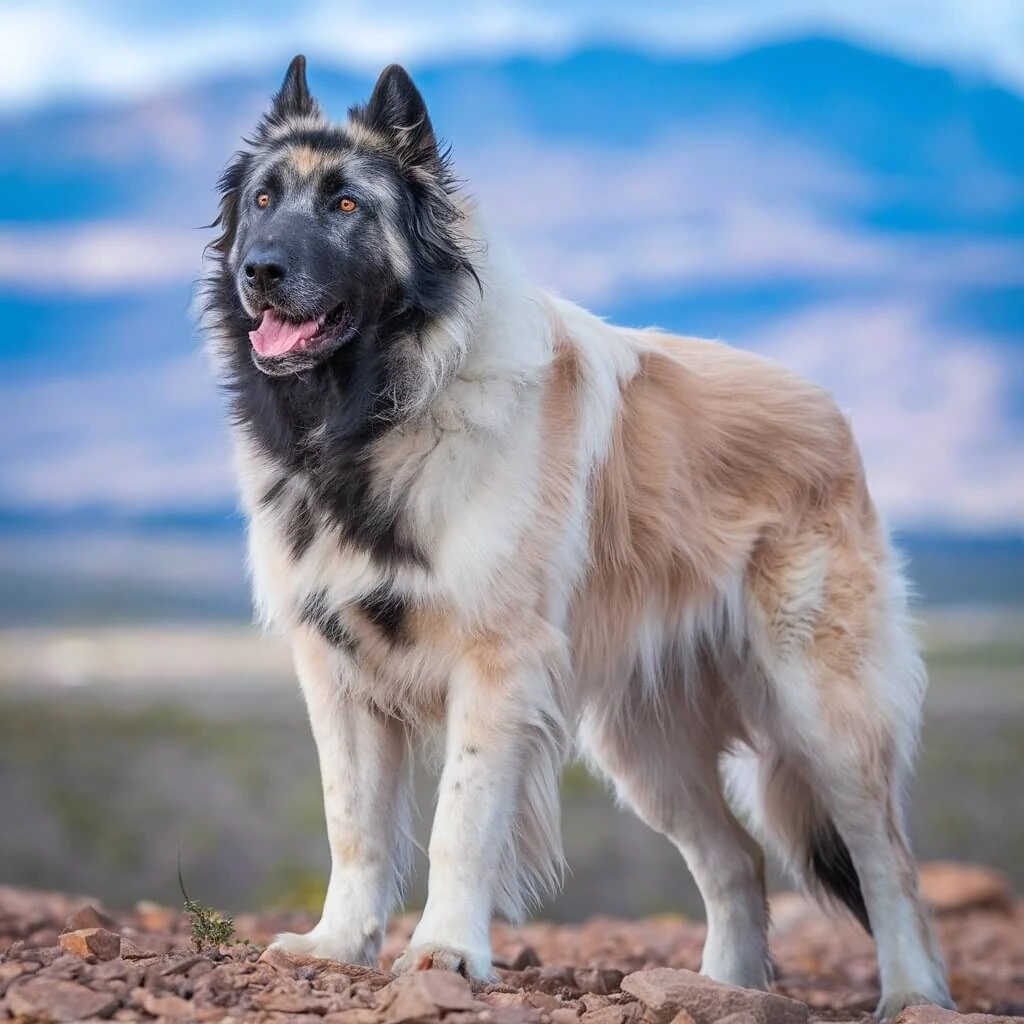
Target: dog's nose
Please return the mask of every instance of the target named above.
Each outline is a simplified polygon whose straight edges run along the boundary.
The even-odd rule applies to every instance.
[[[285,262],[282,254],[276,249],[267,248],[251,251],[243,267],[244,274],[250,283],[262,291],[268,291],[281,282],[286,276]]]

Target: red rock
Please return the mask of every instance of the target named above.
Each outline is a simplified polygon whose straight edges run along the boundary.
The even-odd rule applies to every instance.
[[[65,922],[64,931],[69,932],[87,929],[105,929],[109,931],[117,931],[117,926],[115,920],[88,903],[70,915]]]
[[[624,976],[623,972],[613,969],[588,968],[574,970],[575,985],[583,992],[601,995],[607,995],[619,991]]]
[[[533,1007],[526,1005],[488,1006],[476,1012],[458,1012],[445,1016],[443,1024],[539,1024],[544,1018],[540,1011]]]
[[[627,1024],[637,1016],[635,1009],[636,1004],[632,1004],[628,1007],[617,1005],[610,1005],[585,1013],[581,1018],[581,1024]],[[633,1013],[628,1012],[633,1009]]]
[[[400,976],[379,991],[377,1004],[387,1024],[401,1024],[401,1022],[440,1016],[443,1011],[472,1010],[479,1008],[474,998],[468,981],[462,976],[449,971],[434,970],[412,971]]]
[[[327,1024],[379,1024],[380,1014],[373,1009],[362,1007],[354,1007],[326,1014],[322,1020]]]
[[[696,1024],[713,1024],[726,1015],[738,1012],[748,1012],[754,1015],[760,1024],[806,1024],[809,1014],[807,1005],[779,995],[720,984],[693,972],[668,968],[656,968],[630,974],[622,981],[622,990],[634,996],[644,1004],[652,1024],[669,1024],[681,1010],[687,1011]]]
[[[2,996],[10,984],[24,973],[26,973],[26,965],[19,962],[8,962],[6,963],[0,963],[0,996]]]
[[[549,993],[543,992],[531,992],[526,994],[526,1002],[543,1013],[549,1013],[554,1010],[564,1008],[565,1003]]]
[[[580,1013],[580,1006],[572,1004],[564,1004],[561,1006],[553,1009],[548,1013],[552,1024],[577,1024]]]
[[[35,1020],[63,1022],[77,1021],[84,1018],[108,1016],[119,1007],[119,999],[107,993],[100,993],[74,982],[37,977],[10,986],[6,994],[7,1005],[13,1015]]]
[[[719,1019],[718,1024],[758,1024],[758,1018],[753,1014],[748,1011],[739,1011],[727,1015]],[[678,1018],[672,1024],[689,1024],[688,1021],[679,1021]],[[687,1014],[687,1018],[692,1022],[692,1018]],[[685,1014],[685,1011],[680,1012]]]
[[[133,936],[123,936],[121,940],[121,957],[127,960],[147,959],[166,955],[171,952],[174,942],[173,938],[169,936],[145,935],[137,935]]]
[[[173,931],[179,915],[174,910],[147,900],[136,902],[134,910],[136,920],[144,931],[165,933]]]
[[[1000,1015],[992,1015],[979,1013],[961,1014],[933,1005],[927,1004],[907,1008],[894,1018],[892,1024],[1020,1024],[1020,1018]]]
[[[564,967],[548,967],[544,968],[529,968],[522,972],[519,981],[511,984],[520,984],[524,987],[551,994],[578,994],[575,977],[572,968]]]
[[[511,961],[508,968],[514,971],[521,971],[529,967],[541,967],[541,961],[535,949],[529,945],[523,945]]]
[[[295,1014],[324,1014],[328,1006],[329,1000],[313,995],[304,995],[294,992],[272,992],[257,994],[254,998],[254,1003],[261,1009],[272,1012]]]
[[[177,975],[182,975],[190,973],[195,966],[201,963],[211,963],[206,957],[198,954],[193,954],[186,956],[164,968],[161,973],[165,977],[169,977]]]
[[[1011,912],[1015,901],[1013,890],[1007,878],[1001,873],[993,869],[953,862],[932,862],[923,865],[920,869],[919,881],[921,893],[937,914],[953,914],[976,909],[985,909]]]
[[[80,957],[106,961],[113,960],[121,956],[121,936],[102,927],[88,927],[72,931],[67,931],[60,935],[59,940],[60,946],[66,951]]]
[[[189,1001],[173,994],[159,995],[147,992],[143,997],[142,1005],[146,1012],[157,1017],[168,1017],[178,1019],[192,1018],[194,1014],[194,1007]]]

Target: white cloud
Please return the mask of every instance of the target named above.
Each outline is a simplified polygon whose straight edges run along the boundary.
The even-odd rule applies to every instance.
[[[882,512],[899,525],[951,525],[981,529],[1024,526],[1024,452],[1011,422],[1007,358],[983,337],[943,331],[932,324],[925,308],[905,300],[888,299],[871,302],[844,302],[813,307],[741,340],[830,389],[850,417],[864,457],[869,482]]]
[[[6,508],[63,511],[92,507],[131,513],[219,508],[230,504],[233,491],[226,436],[217,388],[205,359],[199,352],[171,363],[126,372],[118,368],[71,377],[53,377],[0,385],[0,406],[6,411],[0,422],[0,501]]]
[[[1008,357],[981,336],[944,331],[930,322],[926,308],[907,299],[886,299],[824,303],[732,340],[757,349],[831,389],[850,416],[863,451],[871,487],[881,510],[896,525],[935,525],[978,530],[1024,527],[1024,453],[1009,422]],[[132,513],[216,509],[231,505],[234,491],[223,416],[213,377],[199,353],[166,366],[0,386],[0,446],[6,455],[0,465],[0,504],[8,508],[68,510],[90,507]]]
[[[73,227],[17,229],[0,229],[0,287],[32,294],[98,294],[145,289],[164,282],[186,281],[195,277],[200,269],[202,249],[211,236],[193,230],[119,222],[100,222]]]
[[[567,149],[520,139],[466,152],[458,165],[487,217],[539,281],[574,298],[604,308],[627,297],[710,284],[764,282],[783,280],[933,291],[972,285],[1024,285],[1024,253],[1018,243],[981,238],[939,239],[908,234],[896,237],[854,226],[843,214],[875,199],[878,186],[834,160],[744,125],[720,125],[672,135],[634,153],[583,145]],[[0,287],[40,294],[91,294],[145,290],[156,284],[194,280],[200,270],[202,249],[214,233],[150,223],[108,221],[53,228],[0,229]]]
[[[1019,244],[982,238],[938,239],[933,235],[890,235],[854,226],[848,213],[878,199],[879,185],[814,151],[741,124],[696,128],[664,139],[634,153],[588,146],[561,148],[519,140],[470,154],[460,163],[485,211],[537,279],[575,299],[607,308],[621,299],[711,284],[793,281],[842,287],[927,290],[942,294],[955,287],[1024,284],[1024,254]]]
[[[983,76],[1024,93],[1024,6],[1017,0],[765,0],[650,0],[619,4],[595,4],[581,0],[553,4],[539,0],[482,4],[472,0],[450,0],[434,3],[357,0],[340,6],[333,0],[307,0],[286,5],[185,3],[148,10],[140,5],[86,0],[9,0],[0,10],[0,104],[11,107],[35,103],[58,94],[135,95],[216,71],[256,69],[301,49],[355,68],[374,70],[392,60],[426,63],[458,55],[519,52],[560,53],[589,40],[618,40],[676,53],[728,53],[755,44],[813,32],[830,32],[917,60]]]

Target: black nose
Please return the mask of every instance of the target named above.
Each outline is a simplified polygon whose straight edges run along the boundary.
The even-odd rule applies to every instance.
[[[283,255],[279,250],[270,248],[262,248],[250,252],[243,268],[246,279],[259,290],[265,292],[270,290],[284,279],[286,275],[286,269]]]

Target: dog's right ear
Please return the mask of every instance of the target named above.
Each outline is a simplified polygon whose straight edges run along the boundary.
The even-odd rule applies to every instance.
[[[320,115],[320,108],[310,93],[306,78],[306,58],[301,54],[294,57],[289,66],[281,88],[274,98],[269,118],[276,123],[283,123],[290,119],[300,117],[314,117]]]

